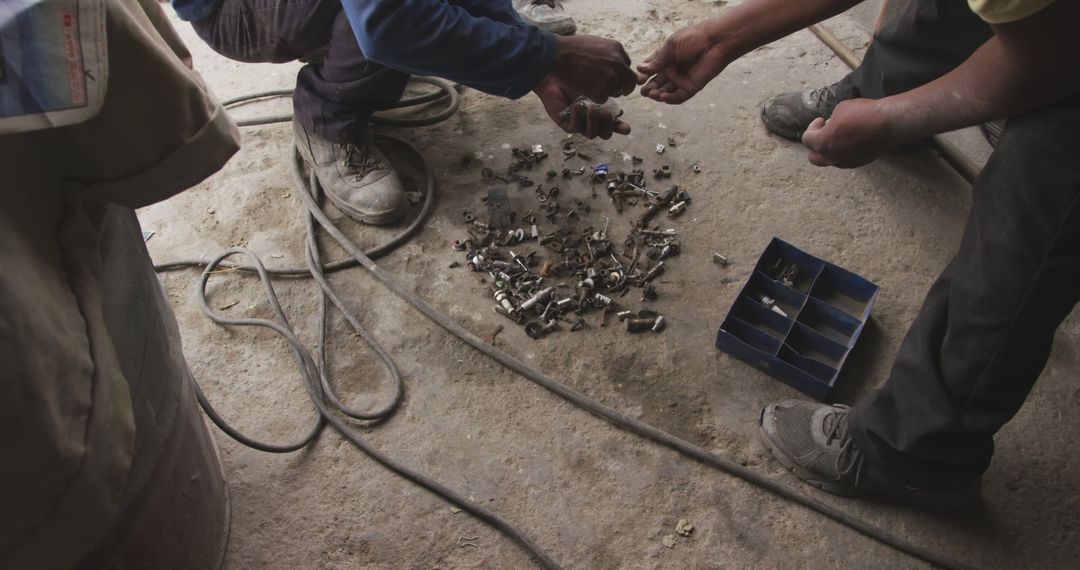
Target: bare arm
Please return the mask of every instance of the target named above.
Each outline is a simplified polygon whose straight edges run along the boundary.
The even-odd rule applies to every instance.
[[[813,164],[852,167],[867,163],[897,144],[919,140],[930,135],[1022,113],[1080,92],[1080,34],[1075,29],[1075,23],[1080,20],[1080,3],[1070,0],[1058,0],[1041,11],[1017,22],[994,26],[995,34],[966,61],[948,74],[913,90],[875,101],[860,99],[846,101],[838,105],[828,122],[818,119],[804,134],[803,143],[811,149],[810,160]]]
[[[678,31],[638,67],[640,83],[644,83],[642,94],[655,100],[672,104],[682,103],[700,91],[728,65],[748,52],[843,11],[862,2],[862,0],[748,0],[727,10],[721,15]]]
[[[882,100],[882,106],[902,142],[920,139],[930,135],[1022,113],[1059,100],[1080,90],[1080,35],[1075,27],[1080,20],[1080,3],[1070,0],[1058,0],[1042,11],[1017,22],[994,26],[995,36],[978,49],[971,57],[953,71],[930,83],[902,94]]]

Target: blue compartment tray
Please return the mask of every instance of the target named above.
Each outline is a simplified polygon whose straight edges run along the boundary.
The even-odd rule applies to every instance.
[[[853,273],[813,256],[775,237],[763,253],[720,328],[716,343],[717,347],[816,399],[823,400],[834,387],[838,375],[867,322],[879,290],[877,285]]]

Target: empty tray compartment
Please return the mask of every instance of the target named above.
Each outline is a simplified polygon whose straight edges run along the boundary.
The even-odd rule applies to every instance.
[[[810,374],[817,379],[831,384],[835,379],[847,353],[847,347],[829,339],[800,324],[796,324],[780,349],[779,356],[783,360]]]
[[[810,291],[811,296],[839,309],[861,321],[866,320],[871,305],[876,296],[878,289],[876,285],[850,272],[828,264],[819,274]]]
[[[793,288],[805,293],[809,291],[817,276],[825,266],[824,262],[778,239],[774,239],[767,247],[758,262],[755,269],[777,283],[781,282],[783,269],[794,264],[798,267],[793,280]]]
[[[782,342],[759,328],[733,317],[729,316],[721,328],[721,333],[727,333],[739,341],[766,355],[776,356]],[[722,340],[718,340],[718,345],[722,344]]]
[[[759,272],[755,272],[750,278],[743,292],[742,296],[750,299],[771,312],[771,308],[767,306],[764,297],[768,297],[790,318],[794,318],[806,302],[807,296],[776,281]],[[778,313],[772,312],[778,316],[784,317]]]
[[[861,322],[850,315],[831,305],[815,298],[810,298],[798,316],[797,321],[825,337],[842,345],[851,346],[860,328]]]

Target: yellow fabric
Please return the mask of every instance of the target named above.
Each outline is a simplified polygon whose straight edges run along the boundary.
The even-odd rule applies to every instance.
[[[968,0],[970,8],[985,21],[991,24],[1003,24],[1017,21],[1026,18],[1050,5],[1055,0]]]

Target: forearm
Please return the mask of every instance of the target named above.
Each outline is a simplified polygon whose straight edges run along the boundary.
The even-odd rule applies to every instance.
[[[474,15],[463,7],[438,0],[400,0],[393,2],[364,2],[353,0],[343,0],[342,4],[362,50],[368,59],[395,69],[414,74],[440,76],[495,95],[516,98],[528,93],[551,70],[557,50],[555,37],[523,23],[512,24]]]
[[[704,22],[704,28],[715,48],[723,52],[728,63],[755,49],[842,12],[862,2],[864,0],[748,0],[726,10],[723,14]]]
[[[996,34],[962,64],[951,72],[932,82],[910,91],[880,100],[878,106],[886,116],[896,138],[901,141],[914,141],[931,135],[1023,113],[1080,92],[1080,68],[1076,63],[1080,48],[1073,28],[1080,14],[1075,1],[1058,0],[1055,4],[1024,20],[995,27]]]

